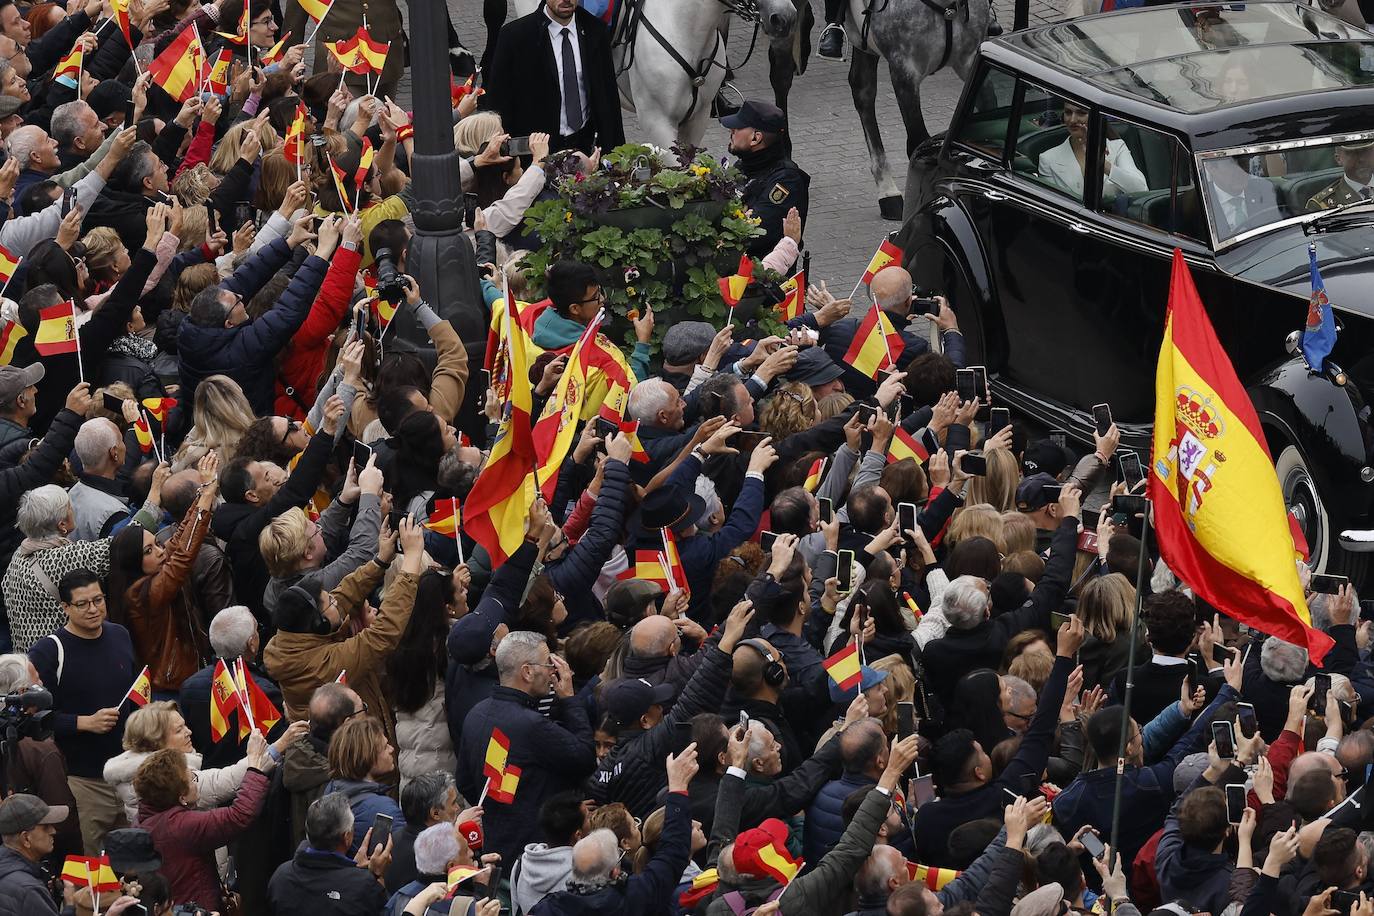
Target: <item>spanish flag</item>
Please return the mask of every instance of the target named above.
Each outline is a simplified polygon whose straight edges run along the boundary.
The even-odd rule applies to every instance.
[[[154,438],[146,418],[141,416],[135,420],[133,426],[140,449],[143,454],[148,454],[153,451],[154,443]]]
[[[73,300],[68,300],[53,306],[39,311],[40,322],[35,336],[34,348],[40,355],[50,356],[76,352],[80,349],[75,321]]]
[[[398,307],[398,303],[393,303],[375,294],[371,297],[372,308],[380,329],[385,329],[394,318]]]
[[[58,61],[53,73],[53,79],[70,88],[79,89],[79,81],[84,59],[84,44],[79,37],[72,49]]]
[[[662,586],[665,591],[669,591],[669,573],[665,558],[661,552],[645,549],[635,550],[634,556],[635,560],[634,564],[617,575],[617,579],[622,580],[637,579],[656,583]]]
[[[299,5],[314,22],[319,23],[325,18],[332,6],[333,0],[298,0]]]
[[[72,855],[65,858],[61,874],[61,880],[79,888],[93,885],[93,889],[97,894],[117,891],[121,889],[121,883],[113,871],[108,856],[84,856]]]
[[[889,445],[887,457],[887,463],[891,464],[907,458],[915,460],[918,465],[923,465],[929,457],[929,453],[923,445],[910,433],[899,426],[894,430],[894,435]]]
[[[265,735],[281,720],[282,714],[252,677],[245,665],[240,658],[239,665],[248,689],[250,706],[253,720],[258,724]]]
[[[200,79],[204,53],[195,28],[186,28],[147,66],[154,82],[165,90],[171,98],[179,104],[185,102],[196,92]]]
[[[357,188],[361,188],[365,182],[374,160],[375,154],[370,138],[364,137],[362,142],[359,163],[354,175],[354,183]]]
[[[481,869],[475,867],[462,865],[457,865],[448,871],[447,876],[447,884],[450,889],[480,873]]]
[[[389,50],[389,43],[379,42],[372,39],[366,28],[359,26],[355,36],[357,52],[372,73],[380,73],[385,65]]]
[[[129,0],[111,0],[111,6],[114,17],[131,50],[135,47],[131,35],[131,25],[129,11]]]
[[[504,323],[507,374],[511,382],[502,410],[502,416],[491,452],[469,496],[466,508],[468,533],[488,551],[494,569],[503,563],[523,542],[526,522],[536,495],[534,468],[538,459],[534,446],[531,424],[532,387],[529,383],[529,342],[518,318],[506,313]],[[507,289],[505,299],[511,301]]]
[[[210,64],[203,78],[207,91],[215,95],[223,95],[228,92],[230,67],[233,57],[233,50],[225,47]]]
[[[509,760],[510,742],[508,737],[498,728],[494,728],[485,754],[483,770],[484,774],[493,778],[498,778],[507,768]]]
[[[588,369],[587,349],[599,330],[605,312],[600,312],[586,327],[574,345],[562,374],[553,393],[533,429],[533,441],[537,457],[539,486],[547,503],[553,501],[561,468],[576,435],[582,410],[582,401],[586,394]]]
[[[150,415],[161,424],[165,424],[169,411],[177,405],[177,398],[146,398],[141,401],[143,407],[147,409]]]
[[[0,245],[0,290],[3,290],[15,272],[22,258],[14,255],[7,249]]]
[[[904,341],[884,312],[874,303],[859,324],[849,348],[842,360],[862,374],[875,379],[880,371],[895,368],[895,362],[904,348]]]
[[[743,254],[740,259],[739,265],[736,273],[719,279],[719,286],[723,300],[732,308],[737,305],[753,278],[753,263],[748,254]]]
[[[241,707],[237,687],[223,659],[217,659],[212,678],[211,689],[210,720],[212,741],[219,742],[229,731],[229,715]]]
[[[953,869],[928,866],[912,862],[907,862],[909,881],[925,884],[930,891],[938,891],[963,873]]]
[[[774,841],[768,845],[760,847],[756,853],[758,863],[770,876],[786,886],[798,873],[805,862],[794,859],[783,844]]]
[[[465,96],[474,91],[474,83],[475,73],[468,76],[465,82],[461,84],[457,83],[456,78],[451,78],[451,100],[454,108],[456,109],[458,105]],[[483,94],[481,90],[477,90],[479,94]]]
[[[260,54],[259,58],[259,62],[262,66],[266,66],[276,63],[284,58],[285,50],[285,42],[291,37],[292,31],[287,31],[275,45],[267,51]]]
[[[137,706],[143,706],[152,700],[152,692],[149,667],[145,666],[129,689],[124,698],[131,701]]]
[[[784,298],[777,306],[781,321],[785,323],[802,316],[805,310],[805,299],[806,279],[804,271],[797,274],[782,283],[780,287],[784,293]]]
[[[452,498],[445,499],[441,498],[435,501],[435,507],[424,524],[425,528],[450,538],[456,539],[459,535],[461,520],[460,511],[456,499]]]
[[[0,365],[11,365],[14,352],[18,341],[27,335],[27,331],[18,322],[10,321],[3,321],[3,327],[0,331]]]
[[[806,490],[811,493],[816,493],[824,480],[827,468],[828,459],[824,458],[818,458],[811,465],[809,469],[803,485]]]
[[[251,24],[251,7],[250,3],[244,3],[237,33],[216,32],[215,34],[226,39],[234,44],[247,46]]]
[[[912,597],[909,592],[903,591],[902,594],[903,600],[918,622],[923,617],[923,613],[916,602]]]
[[[859,686],[863,680],[857,644],[850,643],[823,661],[823,667],[828,675],[842,691]]]
[[[489,777],[488,799],[507,805],[513,803],[522,771],[520,767],[512,765],[503,770],[499,777]]]
[[[888,239],[884,239],[871,259],[863,275],[861,282],[866,285],[871,283],[874,276],[884,268],[894,263],[900,264],[903,254],[903,250]]]
[[[684,912],[693,910],[697,905],[706,900],[714,893],[719,883],[719,875],[717,869],[713,868],[701,872],[691,880],[690,887],[681,893],[679,897],[679,905]]]
[[[670,576],[669,591],[681,590],[690,594],[685,569],[682,563],[678,549],[675,535],[670,528],[663,528],[661,532],[664,548],[663,556],[666,568]]]
[[[299,102],[283,143],[283,154],[287,162],[299,166],[304,162],[305,126],[305,108],[303,102]]]
[[[1242,623],[1306,648],[1317,665],[1334,643],[1327,634],[1313,628],[1293,554],[1293,542],[1277,477],[1254,406],[1220,343],[1194,285],[1181,251],[1174,249],[1169,305],[1157,369],[1154,435],[1148,494],[1153,504],[1160,554],[1171,570],[1205,600]]]
[[[354,37],[333,42],[323,42],[325,47],[344,70],[357,74],[368,73],[368,67],[358,50],[358,43]]]

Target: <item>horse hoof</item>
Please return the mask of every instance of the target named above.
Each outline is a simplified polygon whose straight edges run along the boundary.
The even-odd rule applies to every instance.
[[[879,203],[880,214],[883,219],[895,221],[901,220],[903,207],[903,198],[899,195],[881,197]]]

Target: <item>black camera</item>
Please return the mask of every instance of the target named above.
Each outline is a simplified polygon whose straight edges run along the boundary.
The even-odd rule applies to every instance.
[[[376,291],[379,297],[393,305],[398,305],[405,296],[406,286],[399,273],[394,254],[390,248],[383,247],[376,250],[374,254],[375,260]]]
[[[53,699],[51,693],[43,688],[33,687],[27,690],[6,695],[3,699],[3,706],[0,710],[0,737],[10,740],[28,738],[44,740],[52,736]]]

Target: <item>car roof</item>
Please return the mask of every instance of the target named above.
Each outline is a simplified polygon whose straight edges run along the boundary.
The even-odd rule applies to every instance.
[[[1302,135],[1370,129],[1367,113],[1374,100],[1374,36],[1307,4],[1281,1],[1226,4],[1187,3],[1170,6],[1134,8],[1059,22],[1008,35],[983,45],[984,56],[1089,101],[1168,126],[1196,138],[1196,147],[1215,148],[1281,139],[1262,129],[1287,116],[1303,115]]]

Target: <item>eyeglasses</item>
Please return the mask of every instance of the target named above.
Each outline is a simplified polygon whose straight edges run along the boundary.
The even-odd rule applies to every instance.
[[[359,700],[362,704],[362,708],[354,711],[346,718],[349,719],[368,713],[369,709],[368,704],[364,701]]]
[[[591,304],[604,302],[606,298],[606,294],[603,288],[598,288],[597,292],[591,297],[587,299],[577,301],[575,304]]]
[[[1029,721],[1034,715],[1025,715],[1012,711],[1007,711],[1005,715],[1011,716],[1023,721]]]
[[[83,612],[93,607],[101,607],[105,605],[106,599],[104,595],[99,595],[89,599],[67,603],[67,606]]]
[[[294,420],[288,419],[287,422],[286,429],[281,439],[281,443],[279,444],[285,445],[290,436],[302,428],[300,424]]]

